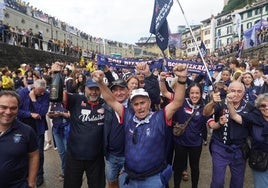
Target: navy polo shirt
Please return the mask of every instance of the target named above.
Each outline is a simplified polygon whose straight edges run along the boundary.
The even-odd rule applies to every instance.
[[[0,138],[0,187],[22,187],[28,185],[27,181],[29,162],[29,158],[28,154],[37,150],[38,148],[37,141],[37,137],[33,129],[29,126],[17,120],[15,120],[12,125],[11,128],[6,131]]]

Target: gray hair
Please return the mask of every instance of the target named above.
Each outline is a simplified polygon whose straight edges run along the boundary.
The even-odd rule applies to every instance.
[[[33,86],[34,88],[38,88],[43,87],[41,88],[46,88],[46,81],[42,79],[38,79],[34,81]]]
[[[255,101],[255,107],[258,108],[259,108],[260,105],[262,101],[268,101],[268,93],[263,93],[265,94],[260,94]]]
[[[236,80],[232,81],[228,87],[229,92],[231,87],[232,89],[234,86],[235,84],[236,86],[236,84],[240,86],[243,92],[245,92],[245,87],[243,83],[239,81]],[[237,87],[235,87],[235,88],[236,88]]]

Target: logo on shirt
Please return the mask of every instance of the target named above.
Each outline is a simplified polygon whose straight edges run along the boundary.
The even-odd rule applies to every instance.
[[[96,114],[92,115],[92,111],[88,109],[82,109],[81,111],[81,115],[79,116],[79,120],[80,118],[82,122],[87,122],[87,121],[91,122],[103,120],[104,118],[104,109],[103,110],[99,109]],[[101,126],[103,123],[102,121]],[[99,112],[103,112],[103,113],[101,113]]]
[[[22,137],[22,135],[20,134],[14,134],[13,139],[14,143],[19,143],[21,141]]]
[[[147,128],[146,131],[146,135],[148,138],[151,134],[151,132],[150,128]]]

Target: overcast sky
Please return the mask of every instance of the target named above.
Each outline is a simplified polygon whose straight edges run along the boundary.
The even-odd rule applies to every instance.
[[[146,37],[150,36],[149,30],[154,6],[154,0],[41,0],[24,0],[24,1],[50,15],[55,17],[64,22],[66,22],[82,31],[95,37],[99,37],[120,42],[134,44],[142,37]],[[184,11],[186,18],[190,24],[198,24],[203,20],[209,18],[212,14],[217,15],[223,8],[224,0],[179,0],[180,3]],[[176,26],[181,25],[186,25],[185,19],[177,2],[177,0],[174,0],[168,19],[169,26],[172,33],[176,32]]]

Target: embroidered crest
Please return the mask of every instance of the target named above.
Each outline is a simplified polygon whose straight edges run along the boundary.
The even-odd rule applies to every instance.
[[[14,134],[13,139],[14,143],[19,143],[21,141],[22,135],[20,134]]]
[[[149,137],[150,135],[150,131],[151,133],[150,128],[147,128],[146,131],[146,136]]]

